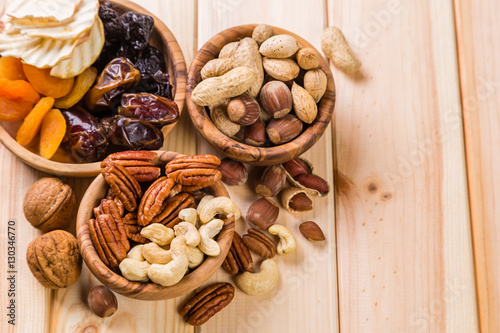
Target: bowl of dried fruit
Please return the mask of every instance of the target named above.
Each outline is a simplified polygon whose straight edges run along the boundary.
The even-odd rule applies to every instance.
[[[72,176],[96,176],[100,170],[100,162],[111,153],[126,150],[157,150],[163,147],[164,138],[177,123],[183,108],[185,96],[186,68],[184,58],[176,39],[164,23],[141,7],[129,1],[114,1],[82,0],[70,1],[41,9],[36,2],[31,6],[19,6],[21,1],[9,3],[0,19],[0,141],[12,152],[29,165],[49,173]]]
[[[230,198],[221,180],[221,174],[217,168],[221,161],[213,155],[188,156],[165,151],[125,151],[109,155],[102,163],[101,173],[88,188],[80,204],[77,219],[77,237],[83,259],[94,276],[109,288],[120,294],[133,298],[147,300],[169,299],[186,294],[203,284],[222,264],[230,248],[233,237],[235,221],[241,216],[241,211]]]
[[[189,70],[186,100],[190,115],[196,128],[208,142],[226,156],[239,161],[256,165],[274,165],[288,161],[302,154],[314,145],[324,133],[332,118],[335,102],[335,83],[327,62],[312,45],[300,37],[286,30],[262,24],[260,25],[242,25],[225,30],[211,38],[198,52]]]

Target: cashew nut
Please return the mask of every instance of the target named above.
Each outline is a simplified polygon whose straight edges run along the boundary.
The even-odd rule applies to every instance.
[[[161,246],[163,246],[171,243],[174,238],[174,231],[170,228],[167,227],[162,224],[158,223],[154,223],[145,227],[141,230],[140,234],[144,237]]]
[[[156,283],[165,286],[170,286],[175,284],[183,278],[188,269],[189,262],[186,253],[186,246],[187,248],[186,239],[182,236],[174,238],[171,244],[171,249],[173,260],[164,265],[154,264],[151,265],[148,271],[148,275],[151,280]]]
[[[241,211],[237,206],[230,198],[224,197],[217,197],[200,207],[198,207],[199,218],[202,225],[212,220],[217,214],[221,214],[226,218],[234,216],[234,219],[237,220],[241,217]]]
[[[130,249],[128,253],[127,254],[127,258],[128,258],[139,261],[144,261],[145,259],[142,254],[142,249],[144,245],[143,244],[139,244]]]
[[[201,241],[199,245],[199,248],[201,251],[209,256],[218,256],[220,253],[220,248],[218,243],[213,239],[220,231],[224,225],[224,221],[218,219],[214,219],[208,223],[201,226],[199,230],[199,233],[201,237]]]
[[[186,254],[188,258],[188,267],[191,269],[198,267],[204,260],[204,253],[197,247],[187,246],[186,249]]]
[[[241,290],[247,294],[251,295],[255,295],[262,294],[272,289],[276,284],[278,280],[279,274],[278,268],[275,262],[271,259],[266,259],[261,264],[259,273],[254,273],[246,272],[236,277],[236,284]]]
[[[119,268],[122,274],[126,279],[130,281],[147,282],[148,280],[148,270],[150,266],[150,263],[146,261],[140,261],[130,258],[126,258],[120,263]]]
[[[279,235],[280,240],[277,246],[277,250],[278,254],[283,255],[293,252],[296,248],[296,241],[293,235],[289,229],[283,225],[278,224],[274,224],[268,228],[268,232],[274,235]]]
[[[188,222],[194,225],[198,222],[198,214],[196,209],[194,208],[185,208],[180,211],[178,217],[183,221]]]
[[[205,195],[200,201],[198,205],[197,210],[198,215],[203,207],[209,202],[215,198],[214,196],[210,195]]]
[[[147,261],[152,264],[166,264],[172,260],[172,254],[171,250],[166,250],[162,248],[156,243],[152,242],[144,245],[142,249],[142,254]]]
[[[192,224],[188,222],[181,222],[175,226],[174,227],[175,235],[178,236],[183,236],[186,240],[187,245],[192,246],[197,246],[200,242],[201,238],[199,233],[195,226]]]

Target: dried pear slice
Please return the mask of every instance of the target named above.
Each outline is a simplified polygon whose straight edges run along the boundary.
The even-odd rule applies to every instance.
[[[44,37],[64,40],[77,38],[88,32],[94,24],[98,16],[99,0],[84,0],[79,4],[75,13],[70,19],[64,22],[59,22],[58,24],[44,25],[38,24],[34,26],[29,26],[17,24],[13,22],[14,26],[22,32],[20,33],[33,37]]]
[[[29,37],[22,35],[18,33],[5,34],[7,33],[0,33],[0,56],[11,56],[15,57],[20,58],[28,51],[38,46],[42,42],[42,38],[33,37]]]
[[[103,47],[105,40],[103,24],[98,17],[90,32],[89,39],[75,48],[70,58],[63,60],[53,67],[50,73],[51,76],[62,78],[67,78],[74,77],[80,74],[93,64],[97,59]]]
[[[37,23],[60,21],[70,18],[75,12],[77,5],[83,0],[10,0],[5,11],[7,15],[16,19],[28,22]]]

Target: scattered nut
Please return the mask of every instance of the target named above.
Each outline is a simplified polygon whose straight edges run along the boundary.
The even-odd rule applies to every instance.
[[[349,74],[357,72],[361,68],[361,63],[355,56],[344,36],[341,30],[336,27],[328,27],[323,32],[321,40],[321,47],[326,56],[331,59],[336,66],[343,71]]]
[[[320,65],[320,57],[316,51],[312,48],[302,48],[297,52],[296,57],[297,62],[300,67],[305,70],[314,69],[319,67]]]
[[[140,235],[144,237],[161,246],[164,246],[170,244],[174,238],[174,230],[165,226],[160,223],[153,223],[141,229]]]
[[[260,93],[260,99],[263,109],[270,115],[275,118],[282,118],[290,112],[292,108],[292,95],[289,89],[286,84],[280,81],[270,81],[263,86]]]
[[[274,144],[279,145],[290,141],[296,138],[302,131],[303,127],[303,123],[296,117],[289,114],[284,117],[279,119],[273,119],[268,125],[266,129],[269,138]]]
[[[268,228],[268,232],[274,235],[278,235],[280,239],[277,248],[277,253],[281,255],[288,254],[296,250],[296,243],[295,239],[293,235],[289,229],[283,225],[275,224]]]
[[[140,261],[133,259],[127,257],[120,263],[119,268],[122,274],[126,279],[130,281],[145,282],[149,282],[148,274],[148,270],[151,264],[147,261],[144,260]],[[149,244],[154,244],[153,242]]]
[[[263,66],[266,72],[271,76],[277,80],[284,81],[289,81],[295,79],[298,75],[300,71],[300,68],[294,60],[288,58],[280,59],[276,59],[264,57],[263,62]]]
[[[287,172],[291,177],[295,177],[301,174],[305,174],[310,173],[309,167],[308,166],[302,159],[298,158],[294,158],[288,162],[282,164],[285,169]]]
[[[307,191],[303,189],[295,187],[288,187],[283,190],[281,194],[281,201],[284,208],[291,212],[295,213],[299,213],[307,211],[312,210],[312,201],[307,194]]]
[[[186,244],[190,246],[198,246],[201,240],[201,238],[200,234],[194,225],[188,222],[182,222],[174,226],[175,236],[183,236],[186,240]]]
[[[222,75],[228,72],[234,68],[234,63],[229,59],[219,58],[221,59],[215,59],[211,60],[204,65],[201,71],[201,76],[203,80],[212,77],[217,77]]]
[[[204,204],[200,203],[198,207],[198,211],[200,223],[204,224],[212,220],[215,216],[219,214],[226,218],[234,217],[235,221],[241,217],[241,212],[237,205],[229,198],[225,197],[217,197]]]
[[[257,180],[255,187],[255,192],[259,195],[266,197],[277,196],[279,192],[283,189],[286,181],[286,174],[284,168],[280,165],[275,165],[273,166],[269,166],[264,169]]]
[[[261,264],[259,273],[254,273],[246,272],[236,277],[236,283],[239,288],[244,292],[249,295],[257,295],[265,293],[271,290],[276,284],[278,282],[279,274],[278,268],[275,262],[271,259],[266,259]]]
[[[259,49],[259,51],[263,56],[271,58],[287,58],[292,56],[298,51],[300,47],[297,41],[294,37],[284,34],[276,35],[269,38],[263,42]]]
[[[219,219],[215,219],[201,226],[199,230],[199,233],[201,237],[201,241],[199,245],[199,249],[204,253],[209,256],[218,256],[220,253],[220,247],[218,243],[213,239],[221,230],[224,225],[224,221]]]
[[[270,200],[266,198],[261,198],[256,201],[249,207],[246,218],[246,221],[254,226],[259,229],[265,230],[273,224],[275,223],[279,215],[279,207]]]
[[[154,264],[166,264],[173,260],[173,256],[171,250],[165,250],[157,244],[152,242],[144,245],[142,249],[142,255],[149,263]]]
[[[320,69],[314,69],[306,72],[304,76],[304,87],[307,92],[313,97],[315,103],[319,102],[323,96],[327,88],[327,77],[325,73]]]
[[[316,193],[317,193],[321,196],[325,196],[329,191],[329,186],[327,182],[325,180],[318,176],[311,174],[303,174],[294,178],[297,182],[305,188],[311,190]]]
[[[318,109],[315,101],[312,95],[305,89],[300,86],[294,82],[292,86],[292,91],[291,91],[293,103],[293,109],[296,115],[299,119],[305,123],[310,124],[314,121],[318,113]]]
[[[91,288],[89,292],[87,300],[90,309],[98,316],[102,318],[110,317],[116,312],[117,308],[117,301],[116,297],[113,292],[106,287],[102,285]]]
[[[241,95],[231,99],[228,105],[227,110],[228,115],[231,121],[242,126],[247,126],[252,124],[259,118],[260,114],[260,107],[257,101],[252,97],[248,95]]]
[[[248,247],[248,249],[254,252],[260,256],[264,258],[270,258],[274,257],[277,251],[277,248],[272,239],[271,239],[266,235],[262,232],[256,230],[252,228],[248,229],[248,233],[242,236],[242,240],[244,244]]]
[[[253,269],[253,262],[252,257],[247,246],[243,242],[239,234],[235,231],[230,249],[222,265],[223,268],[230,274],[236,274],[239,272],[247,271],[251,272]]]
[[[188,246],[184,237],[181,236],[174,238],[171,244],[172,261],[164,265],[154,264],[151,265],[148,271],[148,275],[151,281],[152,281],[163,286],[170,286],[179,282],[184,276],[188,269],[189,261],[186,252],[186,247]]]
[[[247,182],[248,176],[248,172],[244,164],[238,161],[233,160],[229,158],[225,158],[221,160],[221,163],[218,168],[222,175],[222,180],[225,184],[233,186],[238,186],[242,185]]]
[[[307,221],[300,224],[299,229],[302,235],[307,239],[311,241],[324,241],[325,239],[324,233],[321,229],[315,222],[311,221]]]
[[[258,24],[254,29],[252,34],[252,38],[260,45],[265,41],[271,37],[275,35],[274,29],[270,26],[266,24]]]
[[[222,101],[226,98],[234,97],[242,94],[250,88],[258,79],[258,75],[250,68],[241,66],[233,69],[222,76],[209,78],[200,82],[194,89],[191,94],[191,98],[194,103],[200,106],[208,106],[216,104]]]
[[[36,228],[45,233],[52,230],[65,228],[72,220],[76,213],[76,199],[73,191],[70,186],[65,184],[57,178],[51,177],[46,177],[38,180],[29,188],[24,197],[23,208],[24,214],[27,220]]]
[[[198,221],[198,214],[196,208],[187,208],[180,211],[178,217],[183,221],[188,222],[194,225],[196,225]]]

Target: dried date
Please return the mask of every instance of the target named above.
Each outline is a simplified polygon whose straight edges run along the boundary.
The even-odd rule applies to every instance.
[[[135,150],[154,150],[162,147],[164,139],[163,133],[155,126],[149,123],[139,119],[133,119],[118,115],[114,116],[108,131],[108,135],[111,142],[115,145],[126,147]]]
[[[178,118],[179,112],[177,104],[173,101],[166,98],[147,93],[139,93],[137,94],[123,94],[121,100],[121,105],[118,109],[119,114],[129,118],[140,119],[161,127],[161,126],[175,122]]]

